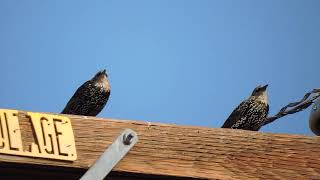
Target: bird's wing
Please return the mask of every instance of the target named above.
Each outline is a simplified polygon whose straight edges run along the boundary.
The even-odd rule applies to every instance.
[[[264,114],[262,116],[266,118],[264,120],[261,125],[261,123],[256,124],[255,127],[252,128],[253,131],[257,131],[262,127],[264,123],[267,119],[267,118],[269,111],[269,106],[267,103],[265,110],[266,111],[261,112]]]
[[[107,103],[108,100],[110,95],[110,91],[110,90],[103,93],[98,94],[96,98],[99,98],[94,102],[96,102],[94,106],[89,109],[91,110],[88,110],[88,116],[95,116],[100,113]]]
[[[241,116],[242,118],[242,114],[246,112],[244,111],[247,111],[248,107],[249,107],[248,100],[246,100],[244,101],[237,106],[230,115],[223,125],[222,128],[231,128],[232,126],[233,125],[238,121]]]
[[[90,86],[91,82],[92,81],[87,81],[79,87],[69,101],[64,109],[61,113],[64,114],[75,114],[82,105],[82,102],[84,102],[86,96],[84,95],[88,94],[88,86]]]

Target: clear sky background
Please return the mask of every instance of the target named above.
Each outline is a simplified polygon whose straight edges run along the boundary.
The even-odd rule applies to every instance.
[[[99,117],[137,120],[188,125],[220,127],[231,112],[239,103],[250,95],[256,85],[269,83],[270,114],[274,115],[283,105],[298,100],[308,91],[320,86],[319,68],[320,64],[320,0],[266,0],[262,1],[250,0],[159,0],[113,1],[109,0],[93,1],[69,1],[30,0],[26,1],[10,0],[0,0],[0,107],[42,112],[60,112],[74,92],[83,82],[89,79],[99,70],[106,68],[109,73],[112,89],[111,99]],[[313,135],[308,127],[309,110],[288,116],[262,128],[263,132],[287,133]]]

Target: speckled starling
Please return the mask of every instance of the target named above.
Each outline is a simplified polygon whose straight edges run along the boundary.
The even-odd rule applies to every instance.
[[[84,115],[87,116],[95,116],[99,113],[100,113],[106,104],[109,98],[110,94],[110,86],[107,73],[106,74],[106,70],[102,70],[104,71],[99,71],[93,78],[87,81],[79,87],[75,93],[69,101],[66,106],[62,112],[62,114]]]
[[[264,85],[266,86],[259,86],[255,88],[250,97],[241,103],[231,114],[225,122],[222,127],[223,128],[241,129],[254,131],[258,131],[261,127],[265,121],[269,111],[268,99],[267,92],[266,90],[268,85]]]
[[[313,133],[317,135],[318,136],[320,136],[320,98],[318,98],[314,103],[312,107],[312,108],[309,121],[309,126]]]

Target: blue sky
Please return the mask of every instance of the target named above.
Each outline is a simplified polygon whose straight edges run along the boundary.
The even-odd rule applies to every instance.
[[[112,89],[111,99],[99,117],[137,120],[188,125],[220,127],[231,112],[241,101],[248,97],[255,86],[267,83],[270,103],[270,115],[274,114],[283,106],[290,102],[300,99],[307,91],[320,86],[320,79],[318,75],[320,63],[320,0],[266,0],[262,1],[248,0],[234,1],[228,0],[182,0],[92,1],[55,1],[31,0],[27,1],[9,0],[1,0],[0,5],[0,60],[1,64],[0,79],[1,84],[0,95],[0,107],[43,112],[60,112],[74,92],[83,82],[91,78],[98,70],[106,68],[109,73]],[[286,133],[312,135],[308,127],[308,120],[310,109],[306,111],[288,116],[262,128],[264,132]]]

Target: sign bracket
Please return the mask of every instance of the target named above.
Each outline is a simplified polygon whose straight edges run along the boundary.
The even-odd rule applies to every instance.
[[[136,132],[130,129],[125,129],[116,139],[104,152],[92,166],[86,172],[80,179],[81,180],[103,180],[118,163],[129,151],[138,141],[138,137]]]

